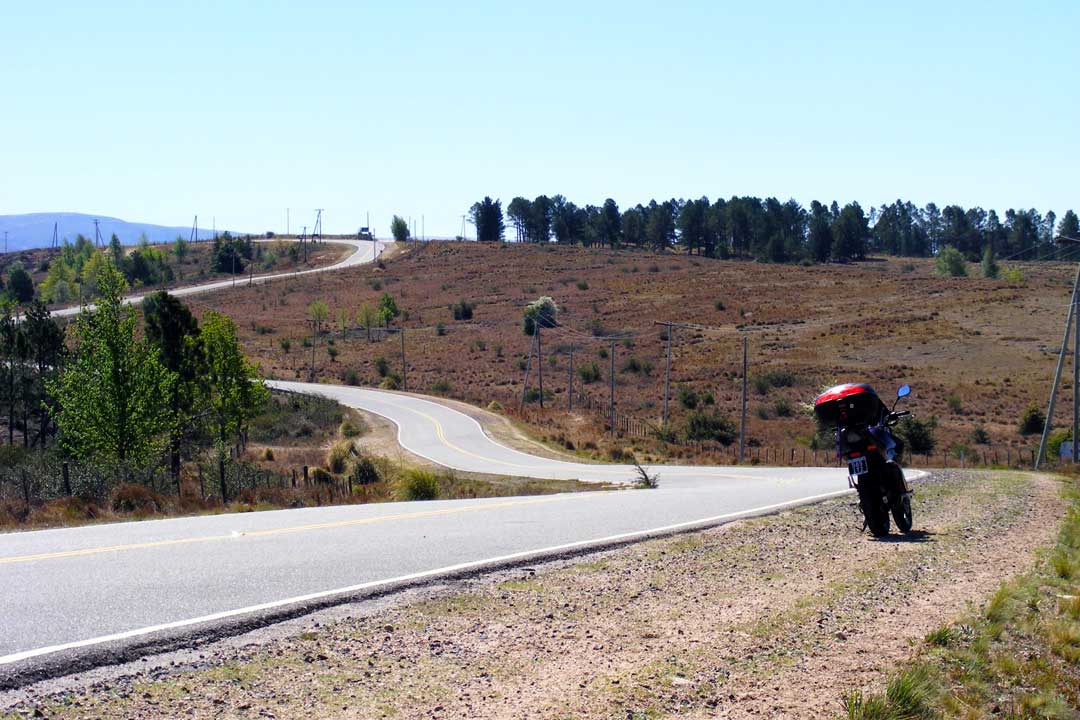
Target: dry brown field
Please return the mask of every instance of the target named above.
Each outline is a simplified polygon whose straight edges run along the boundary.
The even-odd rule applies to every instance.
[[[666,344],[658,320],[702,325],[675,331],[671,367],[671,424],[681,428],[688,412],[676,399],[679,387],[713,395],[718,410],[736,422],[740,408],[742,337],[749,338],[750,381],[772,371],[792,372],[795,385],[749,390],[748,436],[754,446],[806,448],[815,429],[806,408],[822,387],[838,382],[867,381],[888,396],[903,382],[915,387],[908,406],[921,418],[937,417],[937,449],[1011,453],[1036,447],[1037,437],[1019,435],[1019,417],[1030,403],[1045,406],[1075,268],[1068,264],[1022,263],[1023,283],[983,279],[973,264],[966,278],[938,278],[932,260],[878,259],[850,265],[793,266],[580,247],[430,243],[399,248],[380,263],[281,283],[233,290],[190,300],[196,310],[221,309],[237,319],[245,349],[269,377],[287,379],[307,378],[311,363],[308,305],[323,299],[331,314],[315,348],[315,376],[321,381],[379,385],[375,359],[386,358],[391,372],[401,373],[399,337],[369,343],[354,319],[358,307],[388,291],[407,314],[405,382],[409,391],[443,394],[485,407],[495,401],[536,437],[599,458],[632,446],[638,457],[695,457],[695,450],[634,438],[609,438],[605,433],[611,344],[601,336],[626,335],[614,344],[617,413],[644,424],[658,425],[662,414]],[[519,410],[529,339],[522,331],[522,307],[543,294],[553,297],[559,306],[560,327],[542,332],[544,389],[552,393],[543,410],[534,402]],[[591,399],[596,408],[567,410],[568,354],[572,345],[576,367],[597,362],[601,380],[586,385],[575,376],[575,389]],[[476,304],[472,320],[455,322],[449,306],[461,300]],[[1057,422],[1065,422],[1071,383],[1066,382]],[[991,444],[978,446],[971,438],[976,427],[985,428]],[[343,332],[337,321],[342,311],[349,316]]]

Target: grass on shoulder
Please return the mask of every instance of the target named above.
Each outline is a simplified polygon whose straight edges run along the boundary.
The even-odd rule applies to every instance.
[[[980,612],[962,622],[938,628],[927,635],[913,660],[890,681],[884,693],[866,695],[856,690],[843,695],[844,715],[848,720],[885,720],[947,718],[972,719],[986,717],[1067,719],[1080,717],[1080,518],[1080,480],[1072,476],[1064,480],[1064,493],[1070,505],[1056,544],[1045,553],[1034,570],[1004,583]]]

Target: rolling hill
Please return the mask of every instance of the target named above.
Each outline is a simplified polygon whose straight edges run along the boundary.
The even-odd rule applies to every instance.
[[[114,232],[125,246],[137,243],[141,235],[145,234],[151,243],[171,243],[178,235],[190,240],[192,230],[191,226],[168,226],[146,223],[133,222],[111,217],[68,212],[52,212],[11,215],[0,215],[0,236],[8,232],[7,250],[11,251],[44,247],[49,247],[53,238],[54,224],[57,228],[60,241],[66,238],[72,242],[79,233],[93,240],[94,236],[94,219],[99,221],[100,234],[106,243]],[[199,239],[212,238],[212,230],[199,227]]]

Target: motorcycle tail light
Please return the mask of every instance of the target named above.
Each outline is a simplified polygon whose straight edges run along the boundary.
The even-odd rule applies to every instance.
[[[855,451],[857,452],[853,452],[849,453],[849,457],[854,458],[861,457],[861,452]]]
[[[867,448],[870,451],[876,451],[877,449],[878,448],[874,445],[868,445]]]

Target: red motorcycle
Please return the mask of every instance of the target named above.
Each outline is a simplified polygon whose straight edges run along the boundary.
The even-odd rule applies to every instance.
[[[815,399],[814,412],[819,422],[834,429],[838,458],[848,461],[849,485],[857,491],[865,526],[876,537],[888,536],[890,528],[890,513],[900,531],[906,534],[912,531],[911,489],[898,462],[903,453],[903,443],[890,430],[901,418],[910,415],[909,411],[895,411],[896,403],[911,393],[910,385],[901,385],[892,408],[888,408],[869,384],[845,384],[830,388]]]

